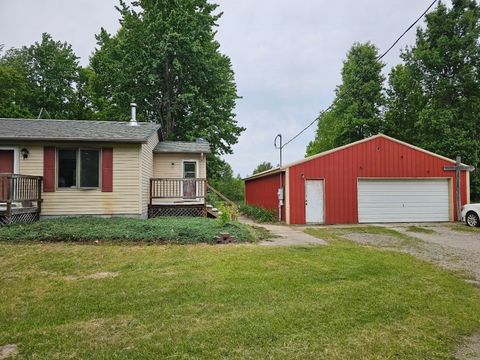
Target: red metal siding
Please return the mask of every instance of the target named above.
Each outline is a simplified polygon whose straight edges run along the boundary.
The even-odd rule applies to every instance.
[[[455,173],[443,170],[444,165],[453,165],[450,162],[404,145],[383,137],[377,137],[370,140],[294,166],[290,167],[290,223],[295,224],[305,224],[305,179],[325,179],[325,224],[349,224],[358,222],[357,191],[357,182],[359,178],[452,178],[451,184],[453,188],[452,205],[453,218],[456,218],[455,193]],[[263,186],[257,186],[258,191],[252,191],[249,195],[248,201],[262,206],[267,203],[267,195],[262,193],[262,187],[266,188],[271,180],[266,179],[252,180]],[[466,174],[462,171],[462,192],[461,196],[462,204],[466,204]]]
[[[278,190],[280,186],[280,174],[279,173],[255,179],[245,181],[245,200],[246,204],[272,210],[278,211]],[[285,206],[282,207],[282,220],[285,220]],[[285,183],[285,174],[282,172],[282,179],[284,185]]]

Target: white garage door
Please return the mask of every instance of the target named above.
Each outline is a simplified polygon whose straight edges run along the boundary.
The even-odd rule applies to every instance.
[[[411,180],[402,179],[394,180],[379,180],[365,179],[358,181],[358,201],[359,223],[366,223],[399,222],[424,222],[449,221],[449,183],[447,179]]]

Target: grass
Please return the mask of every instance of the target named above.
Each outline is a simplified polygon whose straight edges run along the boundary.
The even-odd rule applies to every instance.
[[[480,233],[480,228],[478,227],[470,227],[463,223],[459,223],[451,225],[450,224],[450,229],[455,231],[464,232]]]
[[[239,208],[241,213],[250,218],[260,223],[273,223],[278,222],[278,216],[277,212],[273,210],[265,209],[259,207],[243,204],[241,204]]]
[[[85,242],[102,241],[129,242],[151,242],[188,244],[197,243],[215,243],[215,237],[223,232],[227,232],[236,237],[238,242],[247,242],[265,238],[268,234],[252,227],[238,223],[233,223],[222,226],[218,221],[205,218],[178,218],[170,217],[151,219],[111,218],[111,219],[88,217],[72,218],[40,221],[30,225],[16,225],[0,228],[0,240],[7,241]]]
[[[432,229],[424,227],[416,226],[412,225],[407,227],[407,232],[421,233],[428,234],[434,234],[437,232]]]
[[[70,243],[21,244],[2,242],[0,250],[0,344],[17,344],[20,358],[65,359],[153,359],[157,358],[200,359],[351,359],[417,359],[450,358],[459,342],[480,326],[480,295],[477,289],[434,266],[404,254],[380,251],[366,247],[340,242],[320,247],[263,247],[248,245],[223,247],[199,245],[191,246],[120,246],[113,244],[80,246]],[[115,273],[116,277],[93,279],[91,275],[100,272]]]

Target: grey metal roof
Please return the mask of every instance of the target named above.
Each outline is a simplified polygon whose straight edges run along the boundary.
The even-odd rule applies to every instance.
[[[114,121],[69,120],[19,119],[10,119],[0,118],[0,140],[11,140],[16,141],[20,140],[31,141],[35,140],[50,141],[71,141],[106,142],[145,143],[149,137],[160,129],[160,124],[139,122],[139,126],[131,126],[128,121],[124,122]]]
[[[167,141],[159,142],[152,152],[156,153],[209,153],[211,152],[209,143],[204,140],[198,140],[195,142]]]

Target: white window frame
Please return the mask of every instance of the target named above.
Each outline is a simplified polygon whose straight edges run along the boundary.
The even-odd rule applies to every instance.
[[[60,147],[56,149],[56,189],[62,191],[67,190],[65,191],[74,190],[97,190],[102,188],[101,180],[102,168],[102,148],[86,147]],[[93,150],[98,151],[99,162],[98,181],[98,187],[80,187],[81,162],[80,153],[83,150]],[[76,154],[76,187],[59,187],[58,184],[59,159],[58,153],[62,150],[75,150]]]

